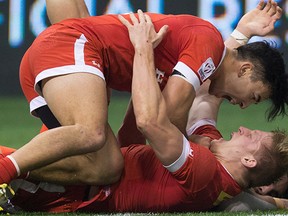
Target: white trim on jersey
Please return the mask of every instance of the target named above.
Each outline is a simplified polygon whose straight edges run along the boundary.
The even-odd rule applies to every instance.
[[[163,165],[167,170],[171,172],[175,172],[179,170],[182,167],[189,155],[189,154],[193,154],[190,152],[193,152],[190,146],[190,144],[189,142],[183,134],[183,147],[182,152],[179,158],[174,162],[170,165],[166,166]]]
[[[201,127],[201,126],[208,125],[216,126],[216,124],[215,120],[206,118],[202,119],[201,119],[194,123],[191,127],[186,129],[187,134],[188,136],[192,135],[195,131],[197,129]]]
[[[224,48],[221,59],[218,65],[215,70],[216,71],[222,63],[226,54],[227,49],[225,45]]]
[[[184,63],[179,61],[175,66],[173,69],[179,71],[183,76],[175,74],[175,75],[172,76],[177,76],[182,78],[188,82],[193,86],[195,91],[196,91],[200,88],[200,84],[201,84],[199,79],[195,72],[189,67]]]
[[[46,78],[62,75],[76,73],[78,72],[95,74],[96,75],[100,77],[105,81],[105,78],[103,74],[98,68],[88,65],[85,64],[84,54],[84,50],[85,44],[87,40],[83,34],[76,41],[74,45],[74,51],[75,65],[69,65],[52,68],[43,71],[36,76],[34,88],[36,92],[40,95],[42,95],[41,89],[38,83],[42,80]]]
[[[67,65],[69,66],[64,66],[48,69],[43,71],[37,75],[35,81],[35,85],[34,87],[36,92],[40,95],[42,95],[41,89],[39,85],[38,84],[40,81],[46,78],[62,75],[70,74],[79,72],[84,73],[89,73],[94,74],[100,77],[104,80],[105,80],[103,73],[98,69],[92,66],[86,65]]]

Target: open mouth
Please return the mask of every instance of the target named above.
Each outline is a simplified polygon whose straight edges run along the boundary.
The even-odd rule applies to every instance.
[[[231,97],[227,95],[223,95],[222,98],[227,99],[230,103],[232,101],[232,97]]]
[[[233,105],[242,104],[238,102],[231,97],[227,95],[224,95],[221,97],[227,100]]]

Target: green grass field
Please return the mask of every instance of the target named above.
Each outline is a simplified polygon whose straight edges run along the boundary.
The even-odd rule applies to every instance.
[[[41,125],[40,121],[29,114],[29,108],[24,97],[0,97],[0,144],[12,147],[17,148],[26,143],[38,133]],[[268,106],[268,103],[262,103],[258,105],[251,106],[250,108],[243,110],[237,107],[224,102],[221,107],[218,119],[218,127],[225,138],[229,138],[231,132],[237,130],[240,125],[245,126],[251,129],[259,129],[267,131],[277,128],[283,128],[288,130],[288,117],[284,118],[278,118],[274,121],[268,123],[265,119],[265,111]],[[109,109],[109,121],[113,130],[116,132],[120,125],[125,112],[128,99],[127,95],[117,94],[117,96],[112,97]],[[242,216],[251,215],[288,215],[288,211],[270,211],[266,212],[233,213],[202,213],[172,214],[160,214],[169,216],[174,215],[180,216],[197,215],[203,216],[220,215],[238,215]],[[33,214],[29,213],[21,215],[52,215],[48,214],[37,213]],[[120,215],[130,216],[134,215],[148,215],[146,214],[116,214]],[[95,214],[71,214],[70,215],[97,215]],[[57,214],[60,215],[68,215],[66,214]]]
[[[41,125],[40,121],[30,115],[28,105],[23,97],[0,97],[0,144],[17,148],[24,144],[37,134]],[[241,109],[237,106],[233,106],[224,101],[221,107],[218,119],[218,127],[224,137],[228,139],[230,137],[230,133],[237,130],[239,126],[244,126],[253,129],[258,129],[266,131],[272,130],[276,128],[283,128],[288,130],[288,117],[284,118],[278,118],[272,122],[266,122],[265,115],[266,108],[270,105],[267,103],[262,103],[258,105],[253,105],[244,110]],[[123,117],[125,113],[127,104],[129,99],[126,94],[122,95],[117,94],[117,96],[112,97],[109,108],[109,122],[113,130],[116,132],[121,124]]]

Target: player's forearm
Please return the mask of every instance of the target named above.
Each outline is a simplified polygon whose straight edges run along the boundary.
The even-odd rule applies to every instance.
[[[225,43],[226,47],[230,48],[231,49],[236,48],[243,45],[247,44],[253,33],[250,29],[245,27],[246,22],[240,21],[244,19],[241,19],[238,24],[237,26],[227,39],[226,39],[224,43]]]
[[[143,129],[149,122],[157,119],[158,117],[160,106],[163,100],[161,92],[155,77],[154,57],[152,43],[147,42],[146,44],[142,44],[135,47],[135,53],[133,67],[132,93],[132,98],[136,120],[138,127]]]
[[[189,110],[190,109],[195,96],[195,91],[193,86],[185,80],[180,77],[176,76],[171,76],[169,79],[167,84],[165,88],[162,93],[164,97],[166,103],[167,111],[168,116],[171,122],[185,135],[186,135],[186,128]],[[181,92],[181,96],[178,95],[180,94],[175,94],[175,92]]]
[[[279,209],[287,209],[288,207],[288,199],[279,198],[270,196],[268,195],[261,195],[257,193],[253,190],[248,190],[247,192],[251,193],[252,194],[260,199],[265,201],[276,206]]]
[[[189,112],[189,116],[187,126],[187,131],[188,135],[191,135],[192,129],[196,123],[204,119],[211,121],[217,122],[217,119],[220,106],[223,100],[222,98],[218,98],[208,93],[210,83],[209,79],[202,84],[200,88],[197,92],[195,99]]]
[[[117,140],[121,147],[128,146],[132,144],[146,144],[146,140],[142,133],[137,129],[132,101],[130,100],[123,122],[117,134]]]

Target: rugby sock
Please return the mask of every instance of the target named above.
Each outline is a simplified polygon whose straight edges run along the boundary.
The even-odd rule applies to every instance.
[[[15,163],[17,162],[10,156],[6,156],[8,157],[1,158],[0,161],[0,184],[5,183],[9,183],[18,176],[18,173],[17,169],[18,168],[19,170],[18,164],[16,169]],[[12,160],[10,159],[12,158]]]
[[[26,173],[22,173],[21,174],[20,169],[17,163],[14,158],[10,155],[6,156],[9,158],[14,165],[16,169],[17,173],[18,179],[27,179],[29,177],[30,173],[29,171]]]
[[[4,146],[1,146],[0,144],[0,151],[3,156],[3,157],[0,156],[0,158],[2,158],[8,155],[12,154],[15,150],[15,149]]]
[[[16,150],[8,147],[2,146],[0,146],[0,151],[3,153],[0,153],[0,160],[5,158],[8,155],[12,154],[12,153]],[[19,179],[27,179],[29,177],[30,173],[31,172],[26,172],[28,173],[24,173],[18,176]],[[20,172],[20,170],[16,162],[13,158],[12,160],[11,162],[12,162],[17,172],[18,175]],[[14,161],[15,161],[16,165],[16,168],[15,165],[12,161]],[[17,167],[19,169],[19,173],[17,169]],[[0,168],[1,166],[1,161],[0,163]],[[1,179],[1,174],[0,176],[0,181]]]

